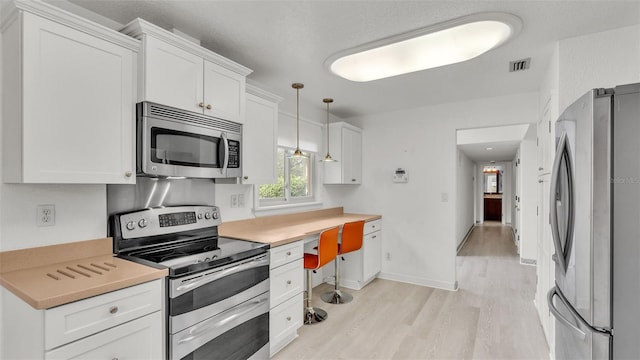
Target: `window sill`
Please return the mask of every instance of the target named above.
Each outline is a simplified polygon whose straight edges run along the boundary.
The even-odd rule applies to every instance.
[[[282,204],[269,206],[255,207],[254,209],[254,213],[257,217],[258,214],[262,215],[266,215],[271,212],[285,212],[281,210],[309,207],[322,207],[322,202],[315,201],[313,202],[304,202],[298,203]]]

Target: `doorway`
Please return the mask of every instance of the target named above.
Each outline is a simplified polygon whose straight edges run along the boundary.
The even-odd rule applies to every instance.
[[[502,204],[504,171],[502,166],[491,165],[491,166],[483,166],[483,205],[484,221],[497,221],[502,222],[503,218],[503,208]]]

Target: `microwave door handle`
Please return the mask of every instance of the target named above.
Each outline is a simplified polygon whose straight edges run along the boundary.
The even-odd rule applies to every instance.
[[[222,156],[223,160],[222,161],[221,174],[225,175],[226,174],[226,170],[228,166],[229,154],[229,147],[226,132],[222,132],[221,134],[222,146],[223,144],[222,151]]]

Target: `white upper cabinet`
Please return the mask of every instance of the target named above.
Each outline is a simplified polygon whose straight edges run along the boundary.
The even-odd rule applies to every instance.
[[[243,127],[243,172],[242,183],[247,184],[268,184],[277,182],[277,158],[278,104],[282,98],[247,84],[246,107],[246,118]]]
[[[151,37],[146,37],[144,44],[144,85],[141,94],[141,99],[196,112],[203,112],[203,108],[198,105],[203,102],[204,78],[203,58],[193,54],[167,43]]]
[[[244,124],[245,116],[245,100],[246,76],[251,73],[251,70],[202,47],[190,41],[143,20],[138,18],[129,23],[121,31],[126,34],[142,40],[143,44],[140,101],[150,101]]]
[[[3,129],[3,155],[4,181],[14,183],[80,183],[97,184],[135,183],[134,134],[137,53],[141,45],[138,41],[44,3],[29,1],[16,1],[15,7],[6,10],[2,25]]]
[[[360,129],[344,122],[329,124],[330,146],[330,150],[331,156],[338,162],[332,162],[324,163],[324,184],[361,184],[362,180],[362,134]]]

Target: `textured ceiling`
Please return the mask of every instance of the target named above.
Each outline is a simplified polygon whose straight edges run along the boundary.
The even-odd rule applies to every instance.
[[[343,118],[433,104],[533,91],[537,90],[556,40],[640,23],[640,1],[527,1],[521,0],[499,1],[170,1],[146,0],[122,1],[70,0],[76,4],[123,24],[139,16],[166,29],[176,28],[202,41],[202,45],[254,70],[249,78],[286,99],[281,106],[286,110],[295,109],[295,93],[289,85],[293,82],[303,82],[306,88],[300,93],[302,104],[321,111],[324,107],[321,98],[333,96],[332,113]],[[494,11],[511,13],[523,19],[523,29],[516,39],[488,53],[467,62],[366,83],[351,82],[330,74],[323,62],[334,53],[375,40],[473,13]],[[531,69],[520,73],[508,73],[508,61],[531,57]]]

